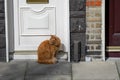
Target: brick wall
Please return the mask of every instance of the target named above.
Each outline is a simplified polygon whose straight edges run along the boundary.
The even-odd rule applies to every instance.
[[[101,54],[101,41],[102,43],[101,34],[101,27],[102,23],[101,19],[102,21],[101,17],[102,19],[101,12],[102,12],[101,9],[101,2],[102,4],[101,0],[86,0],[86,21],[87,27],[86,31],[87,41],[87,54],[90,55],[90,54],[95,55]]]
[[[4,0],[0,0],[0,61],[4,61],[5,59],[6,46],[5,42],[6,44],[5,39],[5,23],[4,10]]]

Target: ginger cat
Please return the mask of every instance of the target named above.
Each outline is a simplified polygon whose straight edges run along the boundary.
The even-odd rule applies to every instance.
[[[51,35],[51,38],[48,40],[43,41],[39,46],[38,49],[37,54],[38,52],[38,63],[51,64],[52,64],[56,63],[57,59],[56,60],[55,56],[58,51],[60,47],[61,43],[60,39],[56,36],[55,35]]]

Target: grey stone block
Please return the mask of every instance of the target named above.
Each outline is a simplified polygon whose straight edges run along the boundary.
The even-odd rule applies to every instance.
[[[5,0],[0,0],[0,2],[3,2]]]
[[[73,60],[73,55],[74,57],[73,53],[74,55],[74,47],[73,45],[74,43],[73,44],[74,40],[80,41],[81,43],[81,60],[84,61],[85,59],[86,50],[85,52],[86,48],[85,44],[86,42],[85,33],[71,33],[71,47],[70,45],[71,49],[71,60]]]
[[[0,57],[4,57],[6,53],[6,49],[4,48],[0,48]]]
[[[70,0],[70,35],[71,33],[70,38],[70,49],[71,55],[70,53],[71,59],[71,61],[73,61],[74,53],[74,48],[73,44],[74,46],[73,42],[74,40],[81,41],[82,46],[80,47],[82,48],[81,53],[82,53],[81,56],[82,58],[80,59],[84,60],[85,52],[85,44],[86,44],[85,40],[86,42],[85,38],[86,34],[85,36],[86,30],[86,19],[85,21],[86,15],[86,10],[85,12],[86,8],[86,0]],[[84,38],[84,42],[83,40]]]
[[[86,29],[85,18],[71,18],[70,21],[70,32],[74,32],[85,33]]]
[[[0,34],[0,48],[5,48],[6,46],[5,34]]]
[[[0,62],[5,62],[6,61],[6,57],[4,56],[5,57],[0,57]]]
[[[86,16],[86,12],[84,11],[70,11],[70,18],[85,18]]]
[[[71,80],[71,76],[69,75],[38,75],[40,76],[36,75],[38,76],[26,76],[25,80]]]
[[[0,2],[0,11],[1,13],[4,12],[4,2]]]
[[[6,61],[6,49],[4,48],[0,48],[0,62],[3,61],[1,62]]]
[[[13,61],[9,63],[0,63],[0,80],[24,80],[24,77],[26,69],[26,62],[22,61]]]
[[[71,64],[69,63],[63,63],[49,64],[40,64],[35,61],[30,61],[32,62],[28,62],[28,65],[27,76],[30,75],[28,76],[33,75],[71,75]]]
[[[0,34],[5,34],[5,26],[0,25]]]
[[[0,51],[0,62],[6,61],[6,49],[5,48],[1,48]]]
[[[0,0],[0,61],[5,61],[6,57],[5,59],[6,55],[6,51],[5,46],[6,48],[5,35],[5,26],[4,13],[4,0]],[[1,79],[0,77],[0,80],[4,80],[6,79]]]
[[[1,20],[0,21],[0,26],[5,26],[5,20],[3,19]],[[0,13],[1,15],[2,18],[4,14],[4,13]]]
[[[0,13],[0,19],[4,19],[4,15],[5,17],[4,13]],[[0,25],[1,25],[1,24],[0,23]]]
[[[81,11],[86,9],[86,5],[85,7],[86,3],[85,5],[85,0],[70,0],[70,11]]]
[[[81,62],[78,64],[74,63],[72,66],[73,80],[119,80],[119,78],[115,63],[111,62]]]

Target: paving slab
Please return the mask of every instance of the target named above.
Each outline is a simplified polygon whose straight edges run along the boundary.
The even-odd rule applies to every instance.
[[[30,61],[28,62],[27,75],[71,75],[71,70],[72,72],[71,68],[72,70],[71,66],[71,63],[64,62],[66,63],[63,62],[54,64],[40,64],[35,61]]]
[[[119,80],[118,71],[117,73],[116,64],[113,62],[82,62],[78,63],[73,63],[72,66],[72,79],[75,80]]]
[[[37,75],[35,76],[27,76],[25,80],[71,80],[71,76],[69,75],[38,75],[40,76]]]
[[[26,75],[25,80],[71,80],[71,75],[72,71],[71,73],[72,69],[71,71],[72,67],[71,69],[72,64],[70,63],[65,62],[64,64],[64,62],[53,64],[40,64],[35,61],[29,61],[27,65],[28,65],[27,70],[27,71]]]
[[[116,63],[119,75],[120,77],[120,61],[116,61]]]
[[[26,68],[26,61],[14,61],[7,63],[2,63],[1,61],[0,66],[0,80],[24,80],[25,76],[24,78],[25,74]]]

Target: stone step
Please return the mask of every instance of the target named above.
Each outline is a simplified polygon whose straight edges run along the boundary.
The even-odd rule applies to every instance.
[[[117,71],[116,64],[113,62],[80,62],[79,64],[77,63],[73,63],[72,66],[72,70],[73,80],[119,80],[119,76]]]

